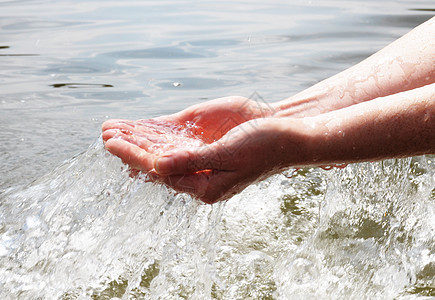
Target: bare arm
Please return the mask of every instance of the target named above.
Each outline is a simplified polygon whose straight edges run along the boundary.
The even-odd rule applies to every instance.
[[[303,147],[306,156],[302,160],[307,165],[331,165],[339,163],[348,163],[364,161],[369,161],[426,154],[435,154],[435,83],[420,88],[380,98],[314,117],[306,118],[300,120],[307,135],[306,143]],[[298,165],[302,158],[298,158],[288,165]],[[291,119],[289,123],[283,126],[294,126],[295,119]],[[288,127],[283,130],[290,130]]]
[[[288,116],[297,117],[312,116],[349,106],[358,103],[416,88],[435,82],[435,17],[434,17],[358,64],[307,89],[289,98],[274,104],[278,116]]]
[[[417,89],[379,98],[342,109],[312,117],[302,118],[263,118],[246,122],[230,131],[220,140],[203,147],[169,153],[155,160],[154,168],[162,181],[179,191],[187,192],[209,203],[229,198],[250,184],[290,167],[298,167],[340,164],[426,154],[435,154],[435,83]],[[128,157],[134,157],[134,151],[130,151]]]
[[[289,167],[329,165],[435,153],[435,18],[432,18],[403,37],[357,65],[273,106],[275,113],[249,99],[238,97],[228,97],[196,105],[176,114],[159,118],[153,121],[164,121],[183,126],[189,122],[198,125],[199,144],[186,147],[174,147],[172,151],[155,152],[155,146],[160,147],[160,130],[153,131],[150,121],[133,121],[111,120],[103,123],[103,138],[107,149],[135,169],[153,174],[154,180],[163,182],[178,191],[187,192],[205,202],[210,203],[229,198],[250,184]]]

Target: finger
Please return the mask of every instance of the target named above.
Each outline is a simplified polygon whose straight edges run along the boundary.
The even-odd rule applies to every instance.
[[[201,147],[196,147],[192,149],[179,149],[158,158],[154,166],[157,173],[161,175],[166,175],[187,174],[205,170],[234,170],[234,165],[232,161],[230,153],[222,146],[216,143],[212,143]]]
[[[154,165],[155,155],[146,151],[138,146],[121,139],[110,139],[105,143],[105,148],[111,153],[119,157],[124,163],[128,164],[131,168],[147,172],[153,169]]]
[[[131,167],[129,171],[129,175],[132,179],[133,178],[137,177],[140,173],[142,171],[132,168]]]
[[[120,123],[121,124],[126,124],[134,122],[130,120],[116,119],[112,119],[105,121],[102,125],[102,131],[106,131],[104,130],[119,128]]]
[[[104,126],[103,133],[103,141],[107,141],[107,139],[114,137],[118,137],[124,135],[132,135],[134,130],[135,130],[134,127],[129,124],[125,123],[110,123],[112,124],[107,124]]]
[[[119,135],[120,131],[116,129],[106,129],[108,130],[104,130],[102,134],[103,141],[106,142],[108,139],[115,138]]]
[[[134,134],[128,131],[126,132],[125,130],[119,129],[107,129],[102,133],[103,141],[106,142],[110,139],[122,139],[129,142],[134,144],[146,150],[152,145],[152,142],[145,136],[143,136],[139,134]]]
[[[107,121],[104,123],[102,128],[103,132],[109,130],[119,130],[126,134],[134,134],[141,133],[145,134],[149,133],[153,133],[153,132],[152,128],[148,128],[150,127],[145,124],[142,124],[137,121],[121,120],[110,120],[112,121]]]
[[[155,147],[155,143],[148,138],[149,137],[138,135],[140,134],[135,134],[129,135],[131,134],[125,134],[121,132],[121,133],[116,134],[114,138],[122,139],[123,140],[138,146],[139,147],[147,151],[149,151],[154,145]]]
[[[162,182],[173,189],[178,192],[184,192],[189,194],[197,198],[205,195],[206,187],[208,184],[209,177],[207,173],[211,171],[207,171],[205,172],[201,172],[192,174],[178,175],[166,176],[162,177],[158,177],[157,181]]]
[[[118,139],[122,139],[138,146],[147,151],[155,152],[161,148],[165,148],[165,149],[169,148],[169,142],[165,135],[158,134],[152,133],[148,134],[144,134],[139,132],[133,132],[128,130],[122,129],[106,129],[102,135],[104,143],[109,139],[113,138]],[[160,152],[163,153],[163,150]]]
[[[168,133],[168,127],[160,123],[159,123],[152,119],[148,119],[144,120],[131,121],[127,120],[114,120],[108,121],[103,124],[103,131],[114,130],[118,130],[127,135],[141,135],[145,136],[151,140],[153,136],[158,139],[161,139],[164,134]]]
[[[131,131],[126,129],[120,128],[115,128],[113,129],[108,129],[104,131],[103,132],[102,137],[103,135],[103,141],[106,141],[111,138],[120,138],[127,139],[128,136],[132,136],[134,133]]]
[[[169,122],[178,123],[184,123],[188,121],[192,121],[192,116],[193,116],[191,112],[192,108],[191,107],[185,109],[181,111],[179,111],[169,115],[165,115],[154,118],[153,119],[157,121]]]
[[[190,194],[191,196],[209,204],[228,199],[236,193],[235,184],[238,181],[234,178],[237,176],[234,172],[220,171],[214,171],[208,170],[185,175],[176,175],[161,177],[156,180],[164,183],[178,192],[184,192]]]

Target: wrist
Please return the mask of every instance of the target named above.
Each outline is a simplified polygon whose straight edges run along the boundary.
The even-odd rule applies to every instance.
[[[316,137],[316,128],[313,128],[312,118],[296,119],[298,118],[277,118],[279,135],[277,146],[281,151],[279,156],[281,169],[291,168],[297,168],[316,165],[315,147],[316,143],[315,139]]]
[[[293,96],[273,104],[275,112],[274,116],[288,118],[288,117],[297,118],[302,118],[315,116],[335,109],[338,102],[336,100],[338,96],[333,88],[329,88],[320,83]]]

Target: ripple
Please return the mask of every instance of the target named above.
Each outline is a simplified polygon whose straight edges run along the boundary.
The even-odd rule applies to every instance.
[[[203,58],[208,56],[202,54],[191,52],[187,50],[177,47],[157,47],[155,48],[151,48],[135,50],[126,51],[122,51],[107,53],[107,55],[117,58],[131,58],[138,59],[136,58],[142,59],[140,58],[147,59],[180,59],[199,58]]]
[[[27,21],[17,22],[3,26],[2,29],[7,30],[21,30],[26,29],[37,30],[51,28],[62,28],[72,26],[83,25],[92,24],[89,22],[80,22],[52,21],[32,20],[25,20]]]
[[[435,9],[425,8],[412,8],[408,10],[412,11],[416,11],[431,12],[435,12]]]
[[[55,88],[102,88],[113,87],[113,85],[109,84],[101,84],[83,83],[57,83],[49,85]]]
[[[2,53],[4,54],[0,54],[0,56],[39,56],[39,54],[27,54],[19,53],[21,54],[15,53]],[[6,45],[4,46],[0,46],[0,50],[4,49],[8,49],[11,47]]]
[[[233,46],[241,44],[242,42],[237,40],[231,39],[203,39],[201,40],[197,40],[189,41],[188,44],[195,46],[205,46],[209,47],[224,46]]]
[[[51,68],[46,68],[46,72],[54,74],[61,74],[72,73],[76,74],[91,73],[102,73],[109,72],[109,71],[106,67],[102,67],[98,65],[96,65],[90,61],[85,61],[83,62],[72,62],[66,65],[62,65],[50,67]]]
[[[369,18],[373,20],[371,23],[376,24],[377,27],[382,26],[388,28],[388,27],[405,28],[412,28],[417,26],[428,20],[434,16],[431,14],[420,14],[416,15],[374,15]],[[411,9],[409,10],[417,11],[430,12],[426,10]]]
[[[241,83],[235,80],[226,80],[210,78],[190,77],[188,78],[176,78],[172,80],[163,80],[157,83],[156,86],[167,89],[171,88],[172,89],[207,89],[220,87],[225,86],[235,86]]]
[[[0,56],[39,56],[39,54],[16,54],[10,53],[12,54],[0,54]]]

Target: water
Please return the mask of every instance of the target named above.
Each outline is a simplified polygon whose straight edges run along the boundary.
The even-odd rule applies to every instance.
[[[177,111],[189,105],[231,94],[250,96],[255,92],[268,102],[280,100],[346,68],[368,56],[433,15],[433,4],[429,1],[296,1],[291,4],[284,1],[179,2],[161,1],[119,1],[0,1],[0,164],[2,172],[0,183],[0,295],[2,299],[341,299],[426,299],[434,296],[435,279],[435,169],[433,156],[351,165],[343,169],[305,169],[278,175],[249,188],[229,201],[211,206],[203,205],[184,195],[176,195],[162,186],[144,183],[145,178],[132,179],[121,162],[104,151],[99,135],[101,123],[108,118],[147,118]]]

